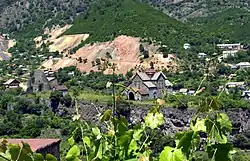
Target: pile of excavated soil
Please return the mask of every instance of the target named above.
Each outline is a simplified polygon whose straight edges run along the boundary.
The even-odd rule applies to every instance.
[[[7,60],[12,56],[11,53],[7,52],[9,48],[13,47],[16,43],[15,40],[8,40],[1,36],[0,39],[0,60]]]
[[[150,67],[150,62],[154,63],[155,68],[160,70],[165,68],[173,71],[176,67],[176,63],[165,58],[163,58],[162,54],[156,53],[153,51],[149,50],[150,57],[146,59],[143,59],[143,62],[140,61],[140,57],[143,57],[139,50],[140,40],[141,39],[122,35],[113,40],[114,41],[100,43],[96,43],[92,45],[87,45],[81,48],[74,54],[69,57],[65,57],[61,59],[56,63],[51,66],[51,65],[46,64],[42,66],[51,68],[53,70],[57,70],[60,68],[71,66],[76,66],[83,72],[97,71],[102,65],[97,65],[93,66],[93,60],[95,63],[97,59],[100,59],[102,64],[106,61],[107,63],[107,53],[110,53],[112,59],[109,60],[110,63],[115,63],[117,67],[116,73],[125,74],[132,68],[135,68],[139,70],[142,70]],[[107,69],[107,70],[103,71],[107,74],[111,73],[112,71]],[[150,47],[147,48],[150,49]]]
[[[33,40],[36,42],[37,42],[37,47],[39,47],[44,43],[48,43],[48,42],[52,43],[49,47],[50,52],[54,52],[57,51],[64,54],[65,55],[69,54],[70,51],[74,48],[78,46],[81,42],[86,40],[89,36],[88,34],[81,34],[71,35],[67,35],[59,36],[61,35],[68,29],[73,25],[67,25],[61,28],[58,26],[55,27],[50,30],[49,29],[45,29],[44,34],[50,35],[49,36],[49,38],[45,40],[42,40],[42,36],[37,37]]]
[[[90,44],[86,45],[79,49],[72,55],[66,51],[68,51],[79,45],[81,42],[86,40],[89,36],[88,34],[70,35],[65,35],[61,37],[58,37],[70,27],[72,27],[68,25],[62,28],[57,27],[51,30],[47,30],[44,32],[50,35],[46,42],[53,42],[50,46],[50,51],[58,51],[63,54],[63,58],[55,62],[50,60],[45,61],[42,65],[44,68],[55,71],[61,68],[72,66],[76,66],[80,71],[85,72],[95,71],[102,70],[107,74],[111,73],[112,71],[108,69],[104,68],[104,64],[108,63],[115,63],[117,67],[115,72],[121,74],[126,74],[129,70],[133,68],[138,70],[142,70],[150,67],[150,62],[153,62],[155,67],[160,70],[164,68],[171,70],[175,70],[177,66],[174,61],[169,61],[169,59],[163,58],[163,55],[157,51],[158,47],[153,45],[143,44],[144,48],[149,51],[149,58],[145,59],[142,59],[143,55],[139,52],[139,47],[141,43],[139,38],[128,36],[123,35],[119,36],[112,41]],[[41,45],[42,39],[41,37],[37,37],[35,41],[41,42],[36,45]],[[111,55],[111,59],[107,59],[107,55]]]

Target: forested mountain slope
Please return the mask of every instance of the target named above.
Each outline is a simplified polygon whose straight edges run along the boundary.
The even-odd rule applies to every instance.
[[[143,0],[141,1],[147,2],[156,7],[159,8],[171,16],[180,19],[185,20],[189,18],[198,17],[205,17],[211,14],[219,12],[226,10],[230,8],[240,8],[249,9],[250,7],[250,1],[246,0]]]
[[[249,36],[250,38],[250,30],[249,32],[250,24],[250,13],[249,11],[245,9],[241,9],[237,8],[238,9],[229,9],[207,17],[203,18],[195,18],[191,19],[192,23],[195,22],[195,26],[201,28],[206,32],[209,33],[215,37],[216,39],[215,43],[222,39],[225,41],[236,42],[246,43],[250,44]]]
[[[88,13],[87,16],[79,16],[72,27],[67,31],[66,30],[65,34],[73,34],[86,33],[90,34],[90,36],[85,43],[100,41],[108,41],[113,39],[119,35],[126,35],[144,38],[147,42],[157,42],[166,45],[171,48],[176,47],[182,45],[187,42],[198,44],[202,43],[204,38],[202,33],[199,29],[195,29],[190,26],[189,25],[176,20],[157,10],[145,3],[140,2],[135,0],[109,0],[101,1],[99,0],[92,4]]]
[[[0,24],[0,30],[7,32],[11,32],[19,30],[31,24],[36,27],[39,28],[50,26],[53,24],[63,24],[72,23],[75,18],[80,14],[87,11],[88,5],[90,0],[1,0],[0,3],[1,7]]]

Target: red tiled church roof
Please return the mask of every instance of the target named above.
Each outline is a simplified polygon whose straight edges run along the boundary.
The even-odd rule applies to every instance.
[[[6,139],[7,141],[7,143],[13,144],[17,144],[21,145],[22,142],[29,144],[32,151],[34,152],[40,149],[42,149],[53,144],[57,143],[61,141],[60,139]]]

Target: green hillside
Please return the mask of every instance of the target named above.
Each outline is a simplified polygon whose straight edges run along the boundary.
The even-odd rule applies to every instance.
[[[193,19],[192,21],[196,23],[197,27],[201,27],[202,28],[208,33],[215,36],[215,37],[220,38],[226,42],[228,41],[231,42],[241,42],[250,43],[250,29],[249,31],[250,25],[250,12],[246,10],[242,9],[229,9],[222,12],[203,18]]]
[[[187,42],[195,44],[199,44],[203,41],[202,36],[198,30],[192,28],[188,25],[171,18],[162,12],[155,9],[148,5],[149,4],[139,2],[134,0],[109,0],[105,1],[98,1],[92,4],[88,13],[85,17],[81,16],[76,20],[74,24],[65,34],[71,34],[88,33],[91,35],[89,39],[85,43],[100,41],[106,41],[114,39],[117,35],[121,35],[123,34],[138,37],[146,38],[150,41],[154,40],[163,44],[167,45],[170,47],[176,47],[182,45]]]

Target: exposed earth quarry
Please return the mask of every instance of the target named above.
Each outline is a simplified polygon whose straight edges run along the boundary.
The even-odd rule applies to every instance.
[[[0,61],[3,60],[7,60],[11,57],[11,53],[8,53],[8,49],[14,46],[15,45],[15,41],[14,40],[10,40],[4,37],[5,36],[0,36]]]
[[[168,70],[176,70],[177,64],[170,58],[163,58],[163,54],[156,50],[160,47],[152,45],[143,44],[144,49],[148,51],[149,55],[149,58],[144,59],[143,55],[140,51],[139,47],[141,43],[139,38],[123,35],[119,36],[112,41],[95,43],[86,45],[77,50],[74,54],[71,54],[72,49],[79,45],[81,42],[86,40],[89,36],[88,34],[70,35],[65,35],[61,37],[57,37],[59,36],[71,26],[69,25],[62,28],[57,27],[51,30],[49,34],[49,38],[43,41],[42,42],[42,37],[37,37],[35,40],[38,47],[43,43],[51,42],[52,44],[48,47],[52,51],[58,51],[64,56],[58,60],[51,59],[47,60],[42,64],[42,68],[55,71],[61,68],[72,66],[76,66],[80,71],[85,72],[95,71],[102,70],[107,74],[112,72],[111,70],[104,67],[105,62],[115,63],[117,67],[116,73],[122,74],[126,74],[131,68],[140,69],[142,70],[150,67],[150,62],[153,62],[155,64],[155,68],[160,70],[164,68]],[[107,52],[111,56],[111,60],[107,58]],[[44,32],[48,35],[48,29]]]
[[[51,29],[46,28],[44,31],[44,34],[49,36],[44,41],[42,36],[37,37],[33,40],[36,42],[37,47],[40,47],[43,43],[48,44],[46,43],[51,43],[51,45],[49,45],[49,48],[50,52],[55,52],[57,51],[62,54],[65,55],[69,54],[68,52],[72,50],[73,48],[78,46],[81,42],[86,40],[87,39],[89,35],[87,34],[68,35],[65,35],[61,36],[64,32],[72,26],[73,25],[66,25],[63,27],[56,26]]]

